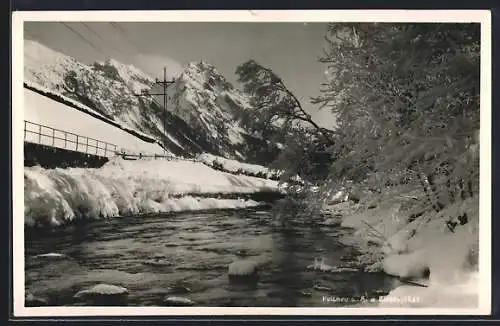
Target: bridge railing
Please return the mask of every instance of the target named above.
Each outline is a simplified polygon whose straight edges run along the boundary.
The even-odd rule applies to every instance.
[[[36,123],[24,120],[24,141],[58,148],[80,152],[93,155],[106,157],[115,156],[117,152],[117,145],[93,138],[81,135]]]

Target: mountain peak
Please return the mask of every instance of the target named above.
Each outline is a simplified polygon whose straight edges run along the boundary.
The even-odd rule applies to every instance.
[[[209,71],[215,70],[215,66],[205,61],[201,60],[202,61],[195,61],[191,62],[188,64],[186,69],[188,70],[192,70]]]
[[[219,72],[215,66],[207,62],[203,61],[197,61],[193,62],[190,62],[186,67],[180,78],[183,82],[195,88],[206,89],[216,89],[219,91],[228,91],[234,89],[233,85],[229,83],[223,75]]]
[[[155,80],[151,76],[135,66],[131,64],[126,64],[119,61],[113,58],[109,58],[104,62],[96,62],[99,64],[105,66],[111,66],[116,68],[120,76],[126,81],[130,80],[132,78],[139,79],[145,82],[152,82]]]

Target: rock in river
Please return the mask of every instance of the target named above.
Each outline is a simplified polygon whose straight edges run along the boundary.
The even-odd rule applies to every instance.
[[[169,296],[164,299],[164,303],[169,306],[190,306],[195,305],[195,302],[187,298],[183,297]]]
[[[128,294],[128,290],[126,288],[114,285],[108,284],[99,284],[86,289],[80,291],[74,295],[74,298],[78,298],[96,304],[120,304],[125,298]]]
[[[238,260],[240,261],[235,261],[230,264],[228,268],[228,274],[230,277],[233,276],[238,277],[247,276],[251,276],[257,274],[259,265],[259,262],[252,260]]]

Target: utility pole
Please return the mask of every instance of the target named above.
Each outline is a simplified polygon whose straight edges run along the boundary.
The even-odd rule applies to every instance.
[[[167,88],[174,83],[175,83],[175,79],[167,80],[166,67],[164,67],[163,72],[163,80],[160,80],[156,77],[154,85],[162,85],[163,89],[163,93],[151,93],[147,90],[141,90],[141,94],[135,94],[133,95],[140,96],[163,96],[163,103],[164,109],[163,120],[164,134],[165,132],[164,139],[164,154],[166,157],[166,143],[165,141],[167,132],[166,127],[166,114],[168,98],[167,92]]]

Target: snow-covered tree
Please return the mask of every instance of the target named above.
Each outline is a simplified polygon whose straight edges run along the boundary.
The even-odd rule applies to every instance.
[[[246,93],[250,95],[251,108],[242,113],[242,119],[245,125],[266,139],[280,142],[286,144],[274,163],[273,167],[286,169],[288,173],[281,175],[285,179],[298,175],[314,182],[324,178],[331,162],[331,153],[326,149],[335,143],[335,136],[333,132],[319,126],[302,106],[300,102],[296,97],[286,86],[284,82],[276,73],[253,60],[249,60],[238,67],[236,71]]]
[[[262,132],[271,134],[277,132],[281,134],[292,132],[305,128],[310,132],[319,134],[328,142],[333,144],[334,140],[329,131],[321,127],[313,120],[311,116],[302,106],[300,102],[296,97],[286,86],[283,80],[275,73],[270,69],[263,66],[253,60],[250,60],[237,67],[236,72],[239,78],[238,81],[243,83],[244,91],[251,95],[251,104],[253,109],[247,111],[246,122],[253,128]]]
[[[330,24],[328,28],[327,47],[320,61],[328,65],[329,77],[323,88],[321,96],[313,101],[331,109],[337,117],[337,126],[342,132],[334,151],[337,158],[330,171],[329,181],[336,186],[344,180],[360,179],[367,182],[373,187],[382,188],[392,182],[407,182],[412,179],[422,184],[428,196],[429,203],[436,211],[457,198],[456,189],[461,197],[473,194],[478,186],[478,164],[477,147],[474,140],[479,128],[479,63],[480,49],[478,24],[398,24],[355,23],[351,24]]]

